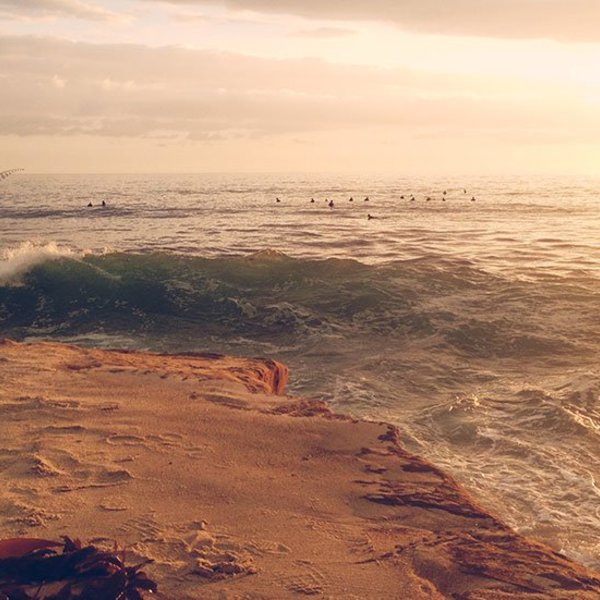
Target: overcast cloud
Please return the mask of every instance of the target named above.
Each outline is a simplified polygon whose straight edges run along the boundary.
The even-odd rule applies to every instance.
[[[510,38],[545,38],[569,42],[600,42],[600,2],[596,0],[339,0],[165,0],[171,4],[180,6],[221,5],[232,9],[295,15],[318,19],[388,21],[408,30],[436,34],[501,37]]]
[[[275,60],[209,51],[122,45],[96,45],[48,39],[0,37],[0,75],[4,75],[0,122],[0,135],[42,135],[167,136],[194,139],[219,139],[237,137],[256,137],[307,132],[372,129],[401,131],[404,138],[421,135],[447,135],[452,132],[481,136],[490,130],[511,132],[542,131],[556,129],[570,131],[573,137],[598,130],[599,119],[594,107],[581,106],[569,96],[549,95],[541,108],[534,100],[547,91],[498,81],[496,91],[490,92],[491,81],[360,66],[335,65],[319,60]]]
[[[73,17],[81,19],[106,21],[118,19],[119,15],[102,7],[97,3],[89,1],[79,0],[0,0],[0,16],[16,18],[23,17]]]
[[[132,0],[123,7],[141,9],[150,5],[170,5],[188,10],[211,6],[225,7],[233,10],[299,16],[311,19],[344,21],[355,20],[389,22],[409,31],[433,34],[527,39],[532,38],[543,38],[566,42],[600,42],[600,2],[596,0],[331,0]],[[92,20],[108,20],[118,18],[118,13],[103,6],[103,0],[0,0],[0,16],[23,17],[67,16]],[[121,17],[126,16],[124,8]]]
[[[596,170],[600,135],[600,45],[530,41],[538,35],[565,41],[597,40],[600,4],[577,0],[404,0],[339,1],[257,0],[130,0],[119,4],[114,0],[0,0],[0,16],[12,15],[0,28],[0,158],[12,164],[18,159],[40,170],[153,170],[166,164],[176,170],[367,169],[411,167],[416,173],[431,165],[459,168],[519,169],[527,161],[534,171],[542,158],[546,169]],[[401,30],[379,25],[385,21],[415,32],[529,38],[520,40],[397,34]],[[284,15],[267,19],[266,13]]]

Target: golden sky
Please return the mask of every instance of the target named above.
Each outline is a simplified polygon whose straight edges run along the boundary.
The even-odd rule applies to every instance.
[[[0,0],[0,168],[24,167],[31,172],[194,172],[213,171],[390,172],[400,174],[597,174],[600,157],[600,1],[589,0]]]

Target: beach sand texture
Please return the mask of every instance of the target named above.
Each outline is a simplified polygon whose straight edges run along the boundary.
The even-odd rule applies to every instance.
[[[150,558],[155,562],[144,570],[159,583],[159,598],[353,598],[568,599],[600,599],[600,577],[538,543],[519,536],[480,506],[445,473],[401,448],[401,433],[386,424],[358,421],[332,414],[321,402],[283,396],[288,369],[274,361],[206,355],[165,355],[85,349],[56,343],[20,344],[6,340],[0,344],[0,539],[19,536],[53,538],[66,535],[101,545],[126,547],[129,564]]]

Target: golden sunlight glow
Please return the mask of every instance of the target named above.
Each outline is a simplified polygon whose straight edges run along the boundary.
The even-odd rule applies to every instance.
[[[143,2],[132,0],[126,6],[112,1],[91,1],[34,9],[11,4],[0,11],[0,77],[3,82],[0,159],[12,164],[16,155],[34,171],[259,170],[399,170],[408,173],[433,168],[441,172],[594,172],[600,123],[597,109],[600,99],[600,45],[587,28],[578,33],[569,29],[537,35],[538,23],[526,13],[516,30],[510,31],[510,18],[498,21],[507,29],[489,32],[489,22],[465,19],[461,34],[458,17],[443,9],[436,18],[405,14],[382,0],[389,18],[367,13],[363,4],[353,2],[345,9],[332,1],[313,9],[290,0],[284,3],[287,14],[279,14],[259,1],[243,4],[231,0],[226,7],[216,2]]]

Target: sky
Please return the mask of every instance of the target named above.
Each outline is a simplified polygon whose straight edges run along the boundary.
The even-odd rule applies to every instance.
[[[31,172],[289,172],[392,173],[400,175],[596,175],[600,161],[600,8],[599,0],[0,0],[0,170],[21,167]]]

